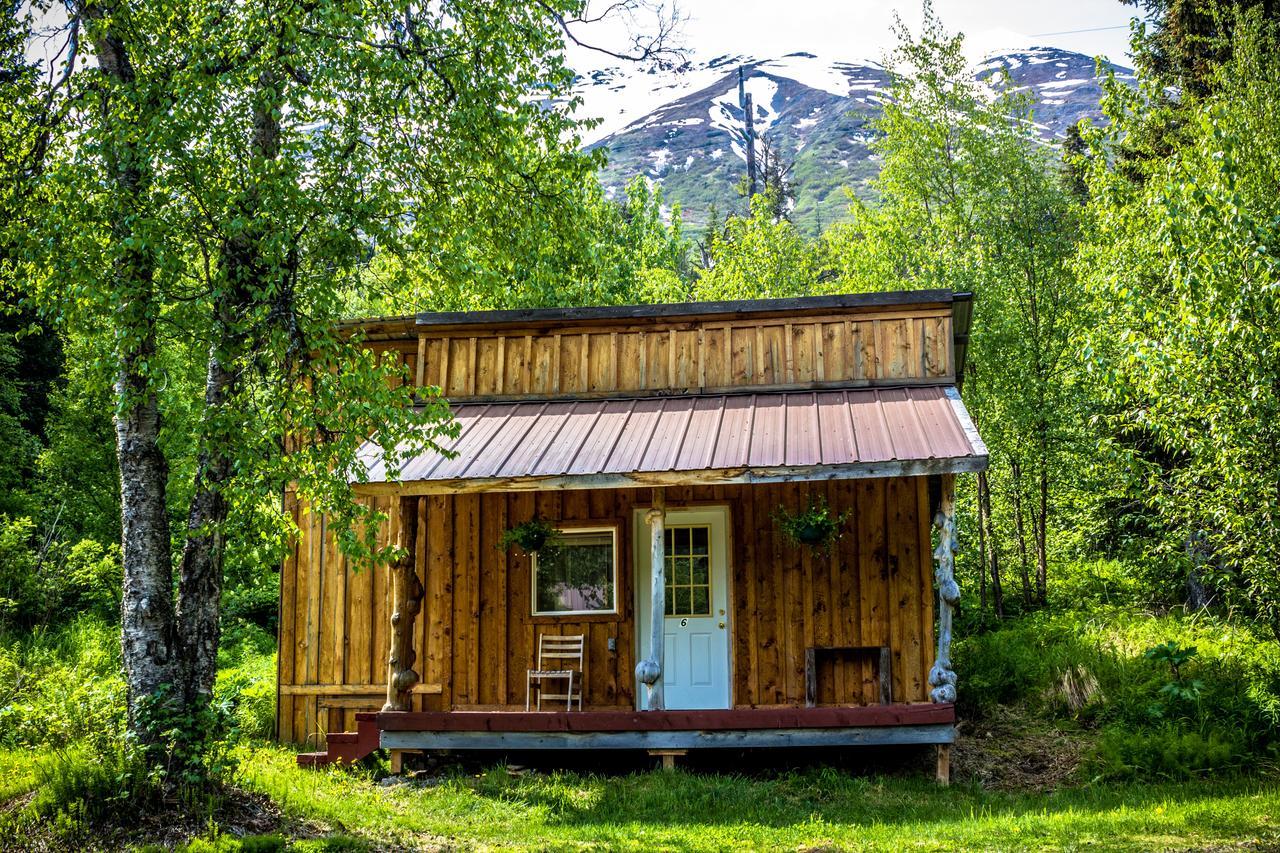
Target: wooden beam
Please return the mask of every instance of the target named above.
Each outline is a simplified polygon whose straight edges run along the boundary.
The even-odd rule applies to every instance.
[[[621,710],[568,712],[440,711],[376,714],[376,724],[383,731],[481,731],[546,732],[550,731],[599,732],[677,730],[735,730],[882,727],[955,724],[955,708],[951,705],[923,702],[909,704],[806,708],[789,707],[693,710],[670,710],[659,712]]]
[[[360,696],[371,695],[378,696],[385,695],[386,684],[308,684],[294,685],[288,684],[280,685],[279,690],[280,695],[321,696]],[[444,690],[440,683],[416,683],[410,691],[415,694],[440,694]]]
[[[801,747],[868,746],[951,743],[955,736],[954,726],[947,724],[914,726],[861,728],[732,730],[717,731],[683,730],[612,732],[463,732],[381,731],[381,747],[389,749],[473,749],[496,750],[584,749],[796,748]]]
[[[396,544],[402,555],[391,565],[393,602],[387,696],[383,711],[408,711],[412,709],[411,699],[412,689],[420,681],[414,666],[417,657],[414,645],[414,623],[421,606],[424,590],[418,578],[415,559],[418,515],[416,498],[402,497],[399,502],[399,534]]]
[[[950,782],[950,757],[951,745],[948,743],[940,743],[937,747],[937,756],[936,779],[938,783],[943,786],[948,786]]]
[[[353,490],[360,495],[402,495],[457,494],[481,492],[510,492],[585,489],[657,488],[682,486],[804,482],[819,482],[833,480],[909,477],[978,472],[988,469],[988,456],[963,456],[961,457],[823,465],[709,469],[689,471],[633,472],[603,474],[507,477],[484,477],[465,479],[420,480],[402,483],[388,482],[351,483]]]

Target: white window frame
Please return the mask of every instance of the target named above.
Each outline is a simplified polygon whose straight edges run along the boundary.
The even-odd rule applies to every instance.
[[[557,527],[555,536],[596,533],[609,533],[611,541],[612,600],[608,609],[560,611],[541,611],[537,609],[537,576],[538,552],[531,554],[530,567],[531,615],[541,617],[560,617],[581,616],[618,615],[618,584],[619,576],[618,553],[618,525],[609,526]]]

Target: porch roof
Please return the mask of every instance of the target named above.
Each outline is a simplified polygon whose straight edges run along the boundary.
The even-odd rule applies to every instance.
[[[396,478],[388,471],[381,446],[371,440],[361,448],[353,483],[361,492],[411,494],[772,482],[903,476],[978,471],[987,467],[987,452],[954,386],[914,386],[901,388],[796,391],[599,400],[559,400],[455,404],[453,411],[462,431],[452,445],[453,459],[432,451],[407,460]]]

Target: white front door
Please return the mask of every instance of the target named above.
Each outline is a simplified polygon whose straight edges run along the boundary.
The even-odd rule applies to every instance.
[[[730,708],[728,591],[728,511],[722,507],[667,511],[665,549],[666,607],[663,682],[666,709],[721,709]],[[651,556],[649,529],[642,510],[637,510],[634,530],[637,602],[637,660],[647,657],[650,632]],[[637,708],[643,708],[646,694],[644,685],[636,681]]]

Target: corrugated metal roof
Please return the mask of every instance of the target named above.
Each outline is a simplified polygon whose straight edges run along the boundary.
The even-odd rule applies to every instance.
[[[406,461],[398,479],[410,491],[472,491],[488,489],[577,488],[846,478],[975,471],[986,467],[987,452],[953,387],[928,387],[763,393],[612,400],[471,403],[453,407],[462,432],[452,445],[453,459],[432,451]],[[390,484],[381,449],[371,441],[362,448],[360,461],[369,484]]]

